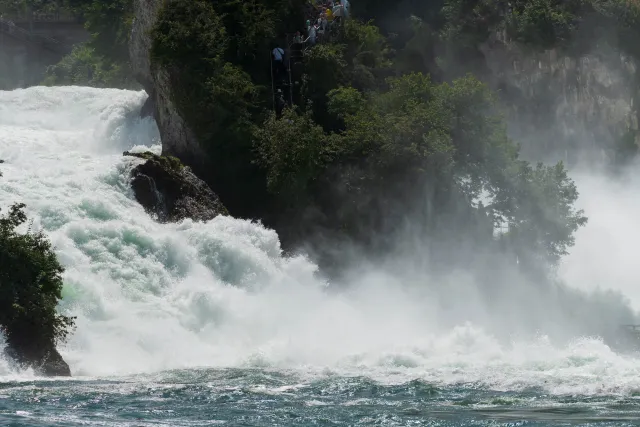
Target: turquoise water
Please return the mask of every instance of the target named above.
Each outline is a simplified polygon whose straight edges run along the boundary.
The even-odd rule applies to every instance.
[[[440,387],[418,380],[395,385],[385,385],[363,377],[341,377],[327,373],[312,381],[301,380],[297,373],[254,369],[234,369],[218,370],[204,369],[168,372],[156,375],[107,380],[77,381],[34,381],[1,384],[0,399],[0,424],[8,426],[203,426],[218,425],[251,426],[536,426],[582,425],[616,426],[637,425],[640,421],[640,397],[615,395],[587,396],[551,396],[539,389],[529,389],[518,392],[503,392],[484,389],[466,383],[455,387]]]
[[[53,242],[58,257],[65,267],[62,312],[77,316],[77,330],[60,350],[75,376],[71,379],[37,379],[29,372],[17,372],[0,359],[0,426],[305,426],[362,425],[395,426],[470,426],[633,425],[639,417],[640,357],[621,354],[589,331],[627,321],[640,304],[635,245],[640,204],[635,193],[626,193],[595,176],[586,188],[597,192],[586,198],[591,221],[561,271],[571,287],[563,292],[544,291],[515,277],[487,293],[467,271],[456,271],[437,279],[398,258],[372,266],[361,260],[342,286],[330,286],[317,275],[317,267],[303,255],[284,257],[277,234],[258,223],[221,216],[207,223],[158,224],[137,204],[129,187],[129,171],[140,160],[122,157],[123,150],[161,150],[155,123],[135,117],[146,96],[141,92],[71,87],[27,89],[0,93],[0,171],[0,207],[24,201],[34,227],[43,229]],[[607,283],[618,295],[595,291],[610,277],[616,278]]]

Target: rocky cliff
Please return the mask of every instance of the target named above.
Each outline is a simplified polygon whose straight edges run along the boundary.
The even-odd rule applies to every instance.
[[[196,166],[204,157],[194,134],[180,115],[172,100],[174,88],[171,83],[171,70],[165,69],[153,63],[150,57],[150,51],[152,44],[150,32],[156,20],[160,9],[164,2],[163,0],[134,0],[134,19],[130,41],[130,56],[133,73],[149,95],[144,111],[152,110],[161,134],[163,149],[163,155],[169,155],[177,157],[187,164]]]
[[[508,40],[504,34],[498,34],[480,47],[485,59],[485,65],[489,71],[485,78],[492,87],[499,91],[506,107],[511,135],[522,144],[522,155],[533,160],[575,160],[578,152],[591,159],[614,156],[615,146],[630,132],[635,143],[640,142],[634,132],[638,130],[638,105],[639,97],[637,65],[634,59],[607,45],[595,46],[586,54],[571,55],[558,49],[532,51]]]
[[[632,142],[638,143],[638,137],[634,133],[638,128],[639,100],[637,66],[635,60],[606,45],[595,47],[587,53],[567,54],[558,49],[534,51],[507,39],[503,33],[498,33],[484,43],[480,49],[484,56],[484,72],[477,75],[499,92],[506,108],[511,136],[522,144],[522,156],[528,160],[538,161],[575,160],[578,153],[592,160],[615,156],[616,145],[630,134]],[[149,34],[163,0],[134,0],[136,17],[133,25],[130,52],[135,74],[150,95],[148,109],[152,108],[162,136],[163,153],[175,156],[198,170],[198,160],[204,158],[195,136],[178,112],[172,100],[172,84],[171,71],[154,65],[149,57],[151,42]],[[466,64],[457,64],[464,69]]]

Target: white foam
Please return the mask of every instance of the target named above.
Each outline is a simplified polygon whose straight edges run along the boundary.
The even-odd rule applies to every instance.
[[[151,121],[134,118],[147,95],[139,92],[71,87],[37,88],[0,93],[0,158],[6,160],[0,180],[0,205],[4,208],[14,202],[26,202],[30,218],[50,236],[66,269],[63,310],[78,316],[76,333],[61,351],[77,377],[118,376],[192,367],[266,366],[300,370],[312,376],[330,372],[368,376],[389,382],[420,378],[442,384],[475,383],[501,389],[516,389],[541,385],[551,392],[624,392],[640,387],[639,360],[617,355],[598,339],[583,339],[559,345],[546,338],[516,338],[512,344],[495,335],[499,325],[511,326],[526,316],[544,318],[552,330],[563,317],[563,308],[536,291],[505,293],[504,301],[483,301],[472,279],[453,278],[447,283],[435,283],[425,276],[419,289],[403,286],[403,276],[373,269],[359,276],[348,292],[330,292],[314,274],[317,268],[303,257],[282,258],[277,233],[258,224],[221,216],[207,223],[158,224],[136,203],[128,186],[128,171],[139,160],[122,158],[121,151],[145,144],[160,152],[157,130]],[[13,375],[0,364],[0,376]]]

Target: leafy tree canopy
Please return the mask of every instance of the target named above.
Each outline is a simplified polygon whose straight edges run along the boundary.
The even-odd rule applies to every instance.
[[[27,221],[24,211],[25,204],[15,204],[0,220],[0,266],[0,309],[0,323],[9,344],[15,347],[35,346],[46,347],[53,343],[64,340],[74,325],[74,318],[57,314],[56,307],[60,299],[63,284],[61,276],[64,270],[58,261],[47,238],[42,233],[29,230],[25,233],[19,233],[16,229]]]

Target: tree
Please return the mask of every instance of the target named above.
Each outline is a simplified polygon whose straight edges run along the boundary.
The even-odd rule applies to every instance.
[[[89,46],[95,49],[95,54],[117,63],[128,63],[129,59],[128,44],[133,17],[133,0],[65,0],[67,6],[84,20],[85,26],[91,35]]]
[[[59,375],[68,374],[68,368],[55,349],[56,344],[65,340],[74,325],[74,318],[56,313],[56,307],[61,298],[63,268],[58,261],[49,241],[41,232],[34,232],[30,229],[22,235],[16,229],[27,221],[24,211],[25,204],[15,204],[10,208],[9,212],[0,218],[0,288],[0,325],[5,335],[9,352],[21,364],[32,366],[47,373]]]
[[[152,32],[151,60],[168,72],[174,85],[173,100],[181,115],[195,133],[201,146],[208,155],[208,166],[198,170],[234,214],[241,216],[247,212],[247,205],[259,199],[259,194],[264,192],[264,177],[251,162],[252,154],[251,134],[256,122],[262,117],[261,101],[265,101],[264,89],[255,84],[250,75],[240,64],[240,60],[231,63],[231,47],[245,46],[242,41],[250,34],[228,33],[226,25],[227,16],[214,8],[217,3],[200,0],[181,0],[168,3],[162,8]],[[231,6],[240,7],[242,2],[220,2],[227,12]],[[268,76],[268,66],[262,73]]]
[[[344,124],[338,132],[326,133],[314,123],[309,111],[302,116],[291,110],[279,121],[272,116],[257,133],[257,161],[266,171],[269,190],[279,198],[298,201],[297,208],[303,210],[312,206],[321,212],[328,229],[340,227],[352,238],[367,241],[374,235],[392,234],[403,227],[404,218],[410,217],[420,228],[419,232],[439,243],[442,254],[442,244],[464,234],[482,246],[498,243],[487,229],[478,234],[477,225],[486,222],[483,218],[495,219],[495,226],[506,221],[511,227],[510,248],[531,259],[554,263],[573,243],[573,233],[586,221],[581,212],[572,209],[578,193],[562,165],[533,167],[518,158],[518,147],[509,139],[494,96],[483,83],[470,76],[449,83],[436,84],[423,74],[414,73],[387,79],[387,89],[364,93],[352,87],[343,87],[329,91],[328,112]],[[482,208],[478,201],[485,194],[492,201]]]

